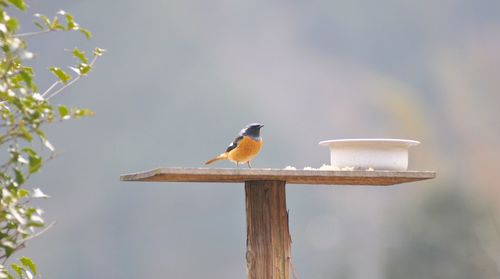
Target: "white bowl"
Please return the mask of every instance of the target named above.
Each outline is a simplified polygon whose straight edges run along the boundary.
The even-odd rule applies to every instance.
[[[328,146],[330,150],[330,157],[331,165],[339,168],[352,167],[357,169],[394,170],[404,171],[408,169],[408,148],[417,145],[421,142],[412,140],[394,139],[339,139],[337,140],[328,140],[322,141],[318,144]]]

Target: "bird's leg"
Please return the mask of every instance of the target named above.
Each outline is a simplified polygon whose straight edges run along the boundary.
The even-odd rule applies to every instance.
[[[251,161],[247,161],[247,164],[249,168],[252,168],[250,162]]]
[[[237,167],[239,170],[239,162],[236,162]]]

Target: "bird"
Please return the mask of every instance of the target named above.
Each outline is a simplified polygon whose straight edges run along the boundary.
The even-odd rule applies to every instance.
[[[251,160],[253,160],[259,152],[262,146],[263,141],[260,135],[260,130],[264,125],[257,123],[252,123],[243,128],[233,142],[230,143],[225,152],[205,162],[206,165],[210,164],[216,161],[223,160],[228,160],[232,162],[236,163],[237,167],[242,163],[242,164],[246,163],[250,169],[251,167]]]

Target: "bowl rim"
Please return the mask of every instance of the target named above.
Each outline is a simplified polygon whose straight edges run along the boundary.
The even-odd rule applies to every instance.
[[[386,138],[358,138],[356,139],[342,139],[324,140],[319,142],[319,145],[326,146],[331,146],[339,144],[365,143],[379,143],[377,144],[389,143],[394,145],[410,147],[420,144],[420,142],[415,140],[402,139]]]

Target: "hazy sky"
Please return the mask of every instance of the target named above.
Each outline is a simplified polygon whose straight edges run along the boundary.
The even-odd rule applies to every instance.
[[[243,186],[237,184],[125,183],[117,181],[120,174],[163,166],[201,167],[205,160],[223,151],[242,127],[250,122],[263,122],[264,149],[252,165],[256,167],[317,166],[328,162],[328,150],[317,145],[320,140],[355,137],[389,137],[418,139],[423,143],[411,152],[410,168],[438,170],[439,180],[389,188],[288,186],[287,190],[294,263],[300,278],[398,278],[391,264],[396,254],[402,267],[425,254],[414,247],[431,247],[428,253],[441,259],[461,252],[444,250],[442,255],[432,249],[448,238],[459,243],[470,238],[449,238],[452,222],[436,223],[434,212],[425,210],[440,192],[455,188],[465,195],[475,192],[472,205],[457,198],[450,201],[466,212],[495,192],[496,171],[482,171],[498,165],[500,156],[498,123],[500,55],[500,1],[377,1],[191,1],[85,1],[31,2],[22,31],[32,30],[31,13],[40,12],[52,15],[61,8],[72,12],[80,24],[94,32],[91,42],[76,34],[50,34],[27,41],[39,57],[34,61],[41,89],[55,80],[46,70],[50,65],[67,66],[73,61],[63,49],[103,47],[109,51],[97,63],[94,72],[58,98],[55,102],[94,109],[96,117],[55,125],[47,130],[60,155],[32,180],[33,186],[40,187],[53,198],[41,203],[47,220],[57,220],[57,225],[22,251],[38,262],[44,278],[245,278],[245,223]],[[445,268],[471,271],[457,274],[441,273],[440,266],[430,269],[427,278],[464,278],[480,269],[476,262],[484,263],[488,274],[498,275],[498,252],[486,253],[473,243],[475,262],[452,256]],[[456,223],[459,232],[479,218],[465,217]],[[430,225],[438,235],[412,230]],[[478,135],[489,149],[477,145]],[[216,167],[232,167],[230,163],[220,162]],[[486,243],[498,243],[494,235]]]

